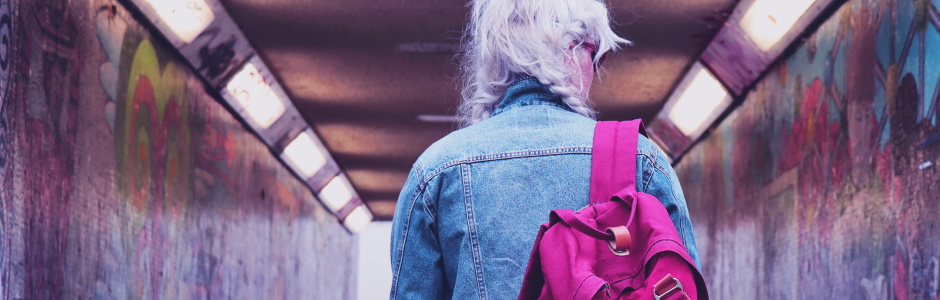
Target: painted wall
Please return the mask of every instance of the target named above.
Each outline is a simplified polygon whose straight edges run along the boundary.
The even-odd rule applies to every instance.
[[[689,202],[711,296],[716,299],[940,299],[940,131],[938,127],[940,87],[940,0],[895,0],[873,1],[850,0],[748,94],[746,101],[703,142],[690,151],[676,166]]]
[[[106,0],[0,0],[0,293],[3,299],[134,299],[138,298],[291,299],[355,299],[357,242],[272,155],[266,148],[206,92],[203,85],[187,66],[124,9]]]

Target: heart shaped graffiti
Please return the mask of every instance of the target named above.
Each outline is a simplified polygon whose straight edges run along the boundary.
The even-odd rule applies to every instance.
[[[145,40],[137,48],[129,71],[126,98],[123,107],[119,107],[119,120],[123,121],[119,129],[116,141],[119,169],[123,171],[122,188],[135,208],[141,210],[146,214],[148,210],[167,208],[172,215],[179,216],[187,200],[190,181],[188,173],[192,159],[189,140],[188,111],[184,104],[186,97],[185,89],[186,84],[175,64],[169,63],[161,69],[155,50],[149,41]]]
[[[150,292],[162,290],[164,283],[161,275],[165,266],[164,262],[170,255],[172,241],[180,237],[166,224],[178,224],[184,222],[185,208],[191,197],[190,173],[193,154],[191,147],[185,78],[175,64],[167,63],[162,66],[150,40],[142,40],[134,52],[130,61],[123,61],[121,65],[130,65],[127,73],[127,82],[124,101],[117,101],[115,129],[115,150],[119,174],[119,188],[126,199],[126,211],[129,218],[127,229],[126,249],[134,251],[132,262],[135,266],[137,296],[145,295],[148,283]]]

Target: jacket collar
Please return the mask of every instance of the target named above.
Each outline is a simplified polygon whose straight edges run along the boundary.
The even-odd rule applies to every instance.
[[[509,86],[503,96],[499,104],[492,114],[494,116],[514,108],[532,105],[549,105],[572,111],[572,109],[562,101],[561,97],[551,91],[548,86],[541,83],[534,76],[525,76],[518,79]]]

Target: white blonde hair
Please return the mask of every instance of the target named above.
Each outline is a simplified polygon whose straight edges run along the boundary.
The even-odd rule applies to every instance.
[[[627,40],[616,35],[610,27],[610,19],[606,5],[600,0],[474,0],[462,44],[461,76],[463,81],[462,102],[459,108],[459,115],[465,127],[489,118],[510,84],[524,76],[533,76],[546,85],[577,113],[592,118],[596,115],[589,100],[581,95],[582,83],[580,88],[573,84],[581,78],[565,62],[566,57],[577,65],[577,57],[572,57],[566,49],[574,42],[579,48],[583,42],[596,43],[598,54],[594,58],[593,64],[597,67],[599,57],[605,52],[618,49],[621,44],[631,44]]]

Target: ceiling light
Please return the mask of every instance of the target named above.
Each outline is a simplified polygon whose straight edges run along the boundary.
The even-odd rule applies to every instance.
[[[326,164],[327,158],[321,147],[319,147],[312,130],[308,129],[299,135],[287,145],[281,155],[282,159],[300,175],[304,179],[310,178],[314,175]]]
[[[331,180],[323,187],[319,193],[319,198],[323,204],[327,206],[332,212],[337,212],[353,199],[353,192],[350,182],[342,175],[338,175]]]
[[[763,51],[768,51],[776,45],[779,40],[783,37],[816,0],[755,0],[743,16],[740,23],[744,30],[758,46]]]
[[[171,35],[183,43],[187,44],[192,42],[204,29],[210,25],[215,18],[215,14],[205,0],[142,0],[152,7],[153,11],[162,22],[169,29]]]
[[[694,139],[703,131],[705,126],[710,125],[709,121],[713,121],[721,112],[720,108],[726,108],[730,103],[731,98],[723,87],[708,70],[703,67],[700,63],[696,63],[675,92],[670,100],[671,105],[668,109],[668,119],[684,134]]]
[[[372,221],[373,217],[372,215],[364,205],[358,206],[348,214],[343,222],[346,227],[353,233],[359,233]]]
[[[249,121],[263,129],[270,127],[286,110],[284,103],[266,80],[262,70],[266,71],[260,63],[256,56],[244,66],[228,83],[223,92],[224,97],[235,105]],[[257,68],[259,64],[263,69]]]

